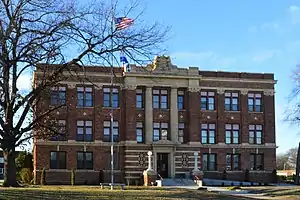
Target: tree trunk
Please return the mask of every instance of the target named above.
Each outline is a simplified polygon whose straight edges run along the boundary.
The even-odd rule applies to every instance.
[[[3,151],[4,157],[4,181],[3,185],[4,187],[8,187],[10,186],[14,187],[18,186],[16,178],[16,166],[15,159],[16,157],[15,152],[15,148],[10,148],[12,149],[7,149]]]
[[[299,141],[298,152],[296,162],[296,173],[295,180],[295,184],[298,185],[300,184],[300,176],[299,178],[300,170],[300,143]]]

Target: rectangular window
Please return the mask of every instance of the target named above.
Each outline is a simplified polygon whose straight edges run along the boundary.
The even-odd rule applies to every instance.
[[[225,92],[225,111],[238,111],[239,109],[239,105],[238,107],[239,101],[239,94],[234,92]]]
[[[4,174],[4,168],[0,168],[0,174]]]
[[[205,171],[216,171],[216,165],[217,167],[216,160],[216,154],[212,153],[213,154],[204,153],[202,156],[202,170]]]
[[[143,123],[141,122],[137,122],[136,125],[136,137],[137,143],[143,143],[144,141],[144,134]]]
[[[50,104],[55,106],[60,105],[66,105],[66,87],[61,87],[55,86],[57,87],[52,87],[51,89],[50,100]]]
[[[216,127],[215,124],[201,124],[201,143],[204,144],[215,144],[216,140],[216,129],[215,131]]]
[[[249,143],[252,144],[262,144],[262,125],[249,125]]]
[[[119,92],[118,88],[103,88],[103,97],[104,107],[109,107],[118,108],[119,106]],[[112,99],[111,97],[112,95]]]
[[[93,141],[93,132],[92,121],[88,121],[78,120],[77,123],[77,141],[85,141],[89,142]]]
[[[77,106],[80,107],[92,107],[93,105],[93,88],[91,87],[77,87]]]
[[[184,130],[185,126],[184,123],[178,123],[178,141],[179,143],[183,143],[184,141]]]
[[[92,170],[93,168],[93,153],[91,152],[77,152],[77,169],[85,169]]]
[[[253,170],[264,170],[263,165],[263,154],[250,154],[250,169]]]
[[[137,89],[136,92],[136,108],[141,109],[145,108],[144,107],[144,93],[142,89]]]
[[[225,143],[228,144],[239,144],[239,125],[237,124],[225,124]]]
[[[104,128],[104,132],[103,130],[104,136],[103,141],[106,142],[111,142],[111,122],[109,121],[105,121],[103,122]],[[118,123],[119,125],[118,121],[114,121],[113,124],[113,138],[114,142],[118,142],[119,140],[119,128]]]
[[[240,154],[226,154],[226,170],[229,171],[239,171],[240,169]]]
[[[4,157],[0,157],[0,163],[4,163]]]
[[[253,112],[262,112],[262,95],[259,93],[249,93],[248,96],[248,111]]]
[[[177,100],[178,110],[183,110],[185,108],[184,103],[184,91],[178,91]]]
[[[203,91],[201,91],[200,95],[201,101],[200,99],[201,106],[201,110],[215,110],[215,92]]]
[[[50,154],[50,169],[66,169],[66,152],[58,151],[51,151]]]
[[[153,123],[153,141],[166,140],[168,139],[168,123]]]
[[[58,120],[57,123],[57,133],[52,136],[51,136],[50,140],[53,141],[65,141],[66,139],[66,120]]]
[[[168,90],[162,89],[154,89],[153,92],[153,108],[158,109],[167,109],[168,107]]]

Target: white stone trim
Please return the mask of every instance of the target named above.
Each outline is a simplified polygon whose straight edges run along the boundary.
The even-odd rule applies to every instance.
[[[188,91],[191,92],[200,92],[201,88],[199,87],[188,87]]]

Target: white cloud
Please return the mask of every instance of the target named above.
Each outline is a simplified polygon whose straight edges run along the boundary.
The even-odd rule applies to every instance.
[[[293,13],[298,12],[300,8],[298,6],[292,5],[288,8],[288,12]]]
[[[32,78],[31,74],[25,74],[25,73],[21,75],[20,76],[17,81],[17,86],[19,90],[26,91],[30,90],[32,87]]]

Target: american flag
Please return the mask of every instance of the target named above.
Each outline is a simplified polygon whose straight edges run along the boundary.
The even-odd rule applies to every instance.
[[[128,28],[129,26],[133,24],[134,20],[130,18],[124,17],[117,17],[119,18],[115,18],[115,24],[116,28],[120,30]]]

